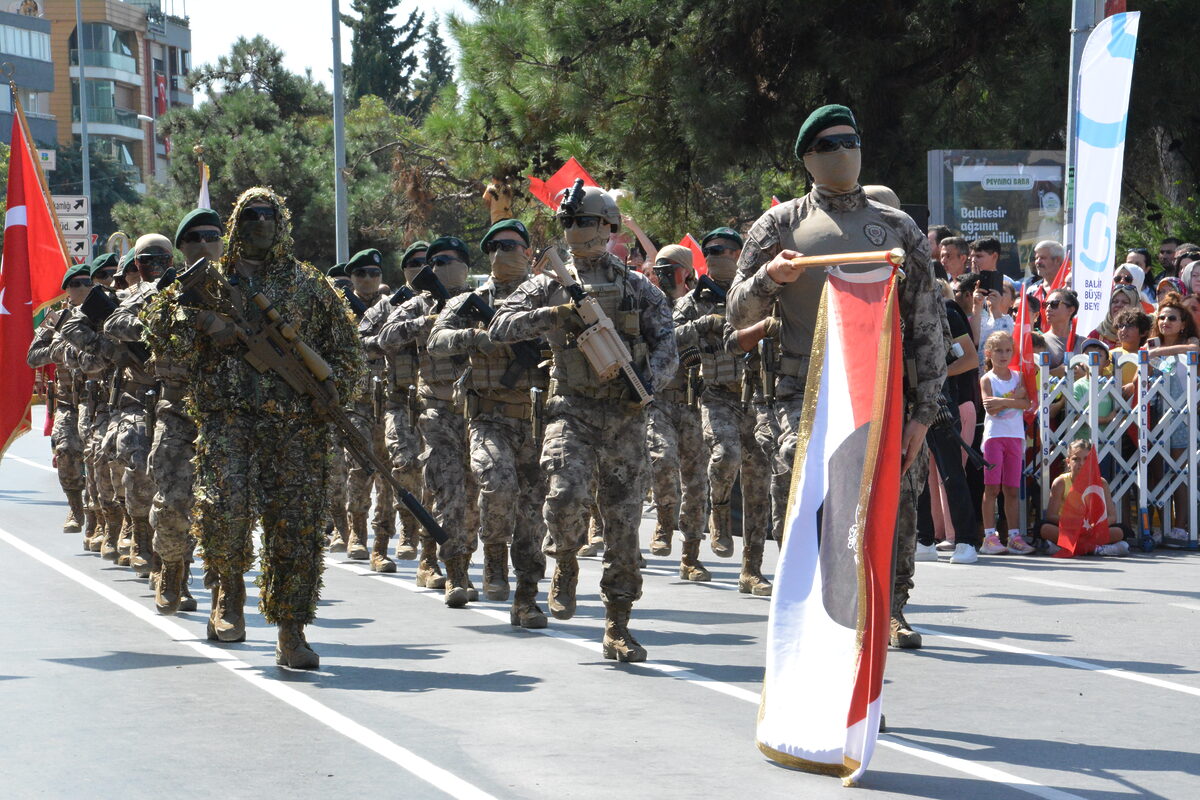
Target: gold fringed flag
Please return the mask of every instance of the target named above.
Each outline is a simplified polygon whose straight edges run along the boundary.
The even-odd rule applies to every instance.
[[[756,736],[760,751],[785,766],[838,776],[853,784],[865,770],[875,747],[881,712],[880,699],[889,632],[892,547],[899,497],[903,416],[902,353],[894,268],[886,267],[860,272],[831,269],[821,297],[793,472],[793,480],[768,629],[766,668]]]

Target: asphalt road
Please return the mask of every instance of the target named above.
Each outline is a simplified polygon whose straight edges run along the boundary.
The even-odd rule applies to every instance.
[[[214,645],[204,640],[208,597],[195,568],[191,585],[201,610],[167,618],[156,615],[146,582],[80,548],[81,535],[60,532],[67,507],[50,466],[47,438],[30,434],[17,441],[0,465],[0,718],[0,789],[5,797],[131,798],[172,796],[327,798],[375,793],[397,797],[600,798],[623,797],[860,797],[1114,799],[1200,797],[1200,636],[1200,556],[1173,551],[1115,559],[982,558],[977,565],[920,564],[909,620],[926,633],[923,650],[890,653],[883,705],[889,726],[860,789],[847,791],[836,779],[789,771],[765,760],[753,745],[768,601],[736,592],[737,564],[704,555],[715,581],[705,586],[678,581],[673,559],[649,557],[644,596],[634,609],[634,630],[651,655],[643,665],[615,665],[599,655],[603,610],[598,594],[599,560],[589,559],[581,571],[579,615],[539,633],[512,629],[505,604],[481,602],[456,611],[413,584],[414,562],[401,562],[397,575],[378,576],[337,556],[328,559],[319,618],[308,634],[323,663],[317,674],[286,671],[273,665],[274,630],[253,610],[244,644]]]

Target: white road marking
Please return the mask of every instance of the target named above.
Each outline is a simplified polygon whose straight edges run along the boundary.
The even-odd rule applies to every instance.
[[[9,459],[23,464],[47,471],[56,473],[57,471],[54,467],[45,465],[22,457],[10,454],[5,454],[4,459]]]
[[[1192,603],[1182,603],[1170,603],[1169,606],[1185,609],[1187,610],[1200,611],[1200,604]]]
[[[337,732],[375,752],[436,788],[456,798],[473,798],[477,800],[495,800],[493,796],[444,769],[286,684],[263,676],[257,668],[221,649],[196,638],[185,628],[169,618],[161,616],[97,580],[69,566],[0,527],[0,539],[17,549],[163,632],[176,642],[189,647],[260,689]]]
[[[1013,576],[1013,580],[1059,588],[1063,588],[1076,591],[1097,592],[1113,591],[1112,590],[1092,585],[1077,584],[1073,583],[1037,578],[1021,576]]]
[[[1078,659],[1052,655],[1034,650],[982,639],[955,635],[921,626],[913,629],[925,635],[956,641],[978,647],[1027,656],[1078,669],[1101,673],[1128,680],[1200,697],[1200,688],[1152,677],[1124,669],[1108,667]]]
[[[1047,800],[1085,800],[1079,796],[1052,788],[994,768],[951,756],[883,734],[877,740],[879,745],[985,780],[1007,786]],[[680,680],[757,706],[760,701],[760,693],[714,679],[680,666],[646,661],[633,666],[654,670]],[[439,602],[444,595],[441,591],[420,588],[406,580],[383,576],[357,564],[326,558],[325,563],[330,566],[375,579],[418,594],[424,594]],[[600,642],[549,628],[528,630],[597,653],[603,651]],[[467,604],[466,609],[494,620],[509,623],[509,615],[496,609]]]

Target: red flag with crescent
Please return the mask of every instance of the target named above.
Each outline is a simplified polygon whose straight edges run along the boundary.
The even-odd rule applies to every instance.
[[[1085,462],[1066,495],[1060,516],[1058,543],[1061,549],[1053,557],[1066,558],[1090,554],[1099,546],[1108,543],[1108,531],[1109,525],[1103,479],[1101,475],[1095,450],[1094,446],[1088,450]]]
[[[587,172],[574,157],[570,157],[567,161],[555,174],[545,181],[532,176],[527,176],[530,184],[529,189],[532,194],[553,210],[558,210],[558,194],[572,186],[576,178],[583,178],[585,186],[595,186],[599,185]]]

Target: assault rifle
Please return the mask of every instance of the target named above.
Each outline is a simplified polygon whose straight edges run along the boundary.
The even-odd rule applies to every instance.
[[[91,322],[94,328],[99,332],[102,328],[104,323],[118,307],[116,300],[102,285],[97,284],[92,287],[79,309]],[[144,364],[150,357],[150,350],[141,342],[124,342],[113,339],[118,351],[122,352],[139,365]]]
[[[726,300],[727,292],[723,289],[707,274],[702,274],[698,276],[697,284],[693,290],[693,296],[696,300],[707,299],[722,305]]]
[[[427,264],[411,281],[412,287],[417,290],[431,294],[435,300],[435,310],[440,313],[451,296],[448,291],[434,272],[431,266]]]
[[[415,297],[415,292],[406,285],[400,287],[389,299],[390,304],[394,307],[401,305]]]
[[[415,497],[397,481],[388,467],[376,454],[372,445],[357,429],[346,415],[331,379],[332,370],[320,355],[300,339],[295,329],[260,291],[244,287],[237,274],[226,277],[202,257],[178,277],[183,302],[225,315],[232,321],[246,361],[260,373],[270,372],[281,378],[296,393],[309,399],[315,412],[337,429],[346,448],[368,472],[376,472],[389,483],[397,496],[439,544],[447,541],[447,534]],[[247,313],[251,305],[260,311],[260,319],[252,322]]]
[[[508,389],[514,388],[525,370],[538,367],[542,360],[541,349],[532,341],[513,342],[509,345],[514,357],[499,382]],[[467,295],[465,302],[457,309],[457,315],[466,319],[473,319],[483,324],[485,328],[490,324],[495,315],[495,310],[474,291]]]
[[[368,309],[364,302],[359,298],[350,285],[338,285],[339,290],[347,302],[356,319],[360,321]]]

